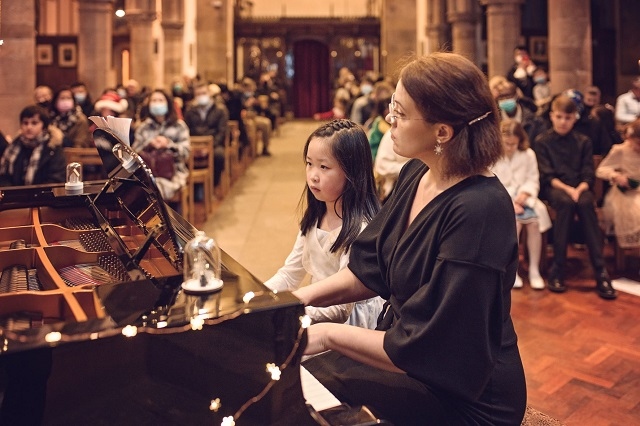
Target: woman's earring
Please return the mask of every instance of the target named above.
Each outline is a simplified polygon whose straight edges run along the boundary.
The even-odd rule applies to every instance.
[[[436,147],[435,145],[434,151],[436,154],[437,155],[442,155],[443,149],[441,140],[438,139],[436,142]]]

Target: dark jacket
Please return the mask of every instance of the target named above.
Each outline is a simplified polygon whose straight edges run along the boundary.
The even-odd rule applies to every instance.
[[[60,183],[65,182],[66,176],[66,160],[62,143],[63,139],[62,131],[51,125],[48,130],[51,136],[48,142],[43,148],[40,158],[33,180],[32,184]],[[0,186],[20,186],[25,185],[24,178],[24,169],[20,167],[14,167],[14,173],[0,175]],[[13,143],[19,143],[19,135],[15,138]],[[3,156],[8,154],[6,149]]]
[[[191,136],[205,136],[212,135],[214,138],[214,146],[224,147],[225,140],[228,124],[229,116],[226,109],[219,106],[214,103],[209,107],[203,119],[200,113],[201,107],[197,106],[192,106],[188,108],[184,115],[185,122],[189,128]]]

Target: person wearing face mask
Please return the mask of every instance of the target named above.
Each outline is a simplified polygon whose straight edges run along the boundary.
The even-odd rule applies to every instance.
[[[94,109],[92,100],[85,83],[77,81],[71,84],[70,88],[72,92],[77,105],[81,108],[83,113],[88,117],[94,115]]]
[[[534,71],[533,78],[535,85],[533,88],[533,98],[538,108],[550,102],[551,100],[551,88],[548,80],[548,76],[546,71],[543,67],[539,67]]]
[[[224,147],[229,118],[229,114],[224,105],[214,102],[208,84],[201,82],[194,85],[194,100],[190,105],[185,113],[185,121],[189,129],[191,135],[198,136],[205,136],[212,135],[214,139],[214,186],[218,184],[225,165],[225,149]]]
[[[172,178],[155,176],[156,183],[164,199],[169,201],[182,188],[186,186],[188,174],[187,161],[190,154],[190,135],[189,128],[183,120],[178,118],[172,97],[161,89],[154,89],[148,97],[148,107],[149,115],[136,129],[132,148],[137,152],[158,150],[171,152],[174,159],[174,169]]]
[[[64,182],[66,177],[66,161],[62,145],[63,135],[59,129],[49,124],[51,120],[47,110],[38,105],[32,105],[23,109],[20,114],[20,132],[4,151],[0,160],[0,187],[7,186],[17,186]]]
[[[502,119],[513,119],[520,123],[530,138],[533,129],[536,117],[536,109],[531,107],[530,103],[524,101],[522,97],[518,96],[516,85],[508,80],[497,85],[495,89],[497,94],[497,101]]]
[[[52,100],[52,105],[53,117],[52,124],[59,128],[63,133],[65,137],[64,145],[76,147],[90,147],[92,138],[89,129],[89,124],[88,119],[77,104],[70,88],[65,86],[55,94]]]
[[[359,96],[355,98],[351,105],[348,109],[350,114],[350,120],[363,126],[368,117],[363,115],[363,111],[367,105],[371,102],[371,95],[373,91],[373,86],[374,82],[370,75],[364,75],[360,84],[360,92]]]
[[[507,80],[515,84],[525,97],[529,98],[533,98],[533,88],[535,84],[533,80],[533,73],[537,67],[530,57],[527,50],[524,46],[517,46],[514,50],[514,64],[509,70],[506,75]]]
[[[53,93],[52,89],[48,86],[44,85],[39,85],[34,90],[34,100],[36,104],[44,108],[50,112],[51,106],[51,102],[53,97]]]

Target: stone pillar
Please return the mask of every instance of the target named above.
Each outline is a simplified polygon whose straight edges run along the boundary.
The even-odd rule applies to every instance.
[[[155,5],[155,0],[125,0],[125,7],[126,17],[130,30],[130,76],[139,82],[141,86],[155,87],[156,74],[154,65],[157,46],[153,38],[152,23],[156,20],[157,16]]]
[[[592,76],[592,37],[590,11],[590,0],[585,0],[548,1],[548,43],[550,84],[552,93],[557,93],[569,88],[574,88],[580,90],[591,84]]]
[[[34,29],[35,15],[35,2],[20,0],[3,0],[2,5],[0,23],[2,29],[1,38],[5,41],[0,47],[0,129],[5,135],[14,137],[19,129],[19,112],[26,106],[34,103],[33,92],[36,83],[35,40],[36,34]]]
[[[201,77],[208,81],[227,81],[227,61],[230,60],[227,50],[228,48],[228,38],[227,26],[232,26],[233,15],[229,16],[228,11],[228,3],[233,0],[221,0],[217,1],[205,0],[197,0],[196,10],[197,54],[197,70]]]
[[[499,75],[505,75],[513,64],[513,53],[521,35],[521,6],[525,0],[481,0],[481,4],[487,8],[486,12],[487,20],[487,54],[488,76],[491,77]]]
[[[162,0],[162,20],[161,24],[164,32],[164,80],[165,88],[170,90],[170,83],[177,77],[182,77],[183,38],[184,30],[184,5],[183,0]]]
[[[86,84],[89,91],[92,95],[93,99],[97,99],[104,89],[115,85],[115,72],[113,68],[113,50],[112,46],[113,18],[113,0],[79,0],[78,69],[78,79]]]
[[[428,53],[447,50],[450,50],[450,46],[446,46],[449,42],[449,26],[446,17],[446,0],[432,0],[427,2],[426,33],[428,44],[426,51]]]
[[[448,21],[451,25],[453,52],[458,53],[466,57],[476,63],[476,39],[477,17],[476,2],[473,0],[447,0],[447,17]]]
[[[397,77],[399,62],[409,55],[416,53],[417,37],[417,21],[415,18],[416,0],[392,0],[394,1],[383,1],[381,24],[381,73],[393,77]]]

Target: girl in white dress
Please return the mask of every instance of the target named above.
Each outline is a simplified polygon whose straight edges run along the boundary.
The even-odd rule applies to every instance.
[[[362,128],[350,120],[338,119],[322,125],[310,135],[304,148],[303,158],[306,165],[306,183],[300,205],[305,207],[298,235],[292,251],[283,265],[273,277],[266,281],[265,285],[274,291],[292,291],[297,290],[308,273],[312,283],[334,274],[347,266],[349,258],[348,253],[350,245],[379,209],[373,173],[372,157],[367,137]],[[306,312],[314,322],[342,322],[367,328],[375,328],[384,300],[376,297],[367,300],[321,308],[307,307]]]
[[[539,174],[536,156],[533,150],[529,146],[528,137],[521,124],[515,120],[506,119],[501,122],[501,129],[504,151],[503,157],[493,166],[492,170],[503,184],[512,198],[515,212],[518,237],[524,225],[527,229],[527,245],[529,257],[529,282],[532,288],[539,290],[544,289],[545,285],[539,271],[542,241],[541,235],[551,227],[551,221],[546,206],[538,197],[539,187]],[[523,284],[522,278],[516,274],[514,288],[520,288]]]

